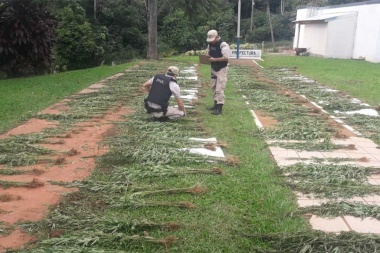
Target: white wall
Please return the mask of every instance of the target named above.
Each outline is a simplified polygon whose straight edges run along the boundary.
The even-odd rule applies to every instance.
[[[312,54],[317,55],[324,56],[326,53],[327,31],[327,23],[325,22],[317,22],[319,23],[315,23],[307,24],[305,28],[304,35],[304,39],[303,43],[301,47],[310,48],[308,52]]]
[[[356,16],[351,16],[349,17],[340,17],[332,21],[328,22],[326,48],[325,54],[324,56],[329,58],[333,58],[350,59],[353,57],[353,52],[355,39],[356,23]]]
[[[377,39],[376,41],[378,42],[376,48],[375,46],[374,52],[367,57],[366,60],[372,62],[376,63],[380,63],[380,27],[379,25],[377,32]]]
[[[357,59],[364,59],[368,60],[376,58],[375,56],[379,52],[375,53],[380,42],[378,32],[380,28],[380,4],[372,4],[366,5],[362,5],[358,5],[343,7],[345,6],[334,8],[327,8],[319,10],[320,13],[333,13],[338,11],[341,12],[349,12],[356,11],[358,12],[356,33],[353,51],[352,58]]]
[[[369,61],[376,62],[380,62],[379,55],[379,50],[378,46],[380,42],[379,32],[380,26],[380,4],[376,5],[363,6],[359,9],[360,11],[358,17],[358,23],[356,37],[355,45],[353,55],[356,59],[360,58],[364,58]]]
[[[330,7],[318,8],[318,15],[323,14],[345,12],[358,12],[356,23],[355,35],[351,57],[355,59],[364,59],[373,62],[380,62],[380,3],[366,4],[360,3],[358,4],[352,4]],[[353,27],[352,23],[348,25],[343,22],[334,23],[331,22],[337,22],[337,20],[328,22],[332,24],[329,28],[329,33],[326,38],[329,40],[329,43],[333,41],[339,41],[338,48],[344,45],[345,40],[351,40],[343,33],[352,31]],[[331,50],[335,50],[333,45],[328,44],[326,53],[330,55],[326,57],[347,58],[348,55],[346,51],[347,47],[340,53],[335,56]],[[305,18],[305,13],[307,13],[307,9],[302,9],[297,11],[297,20]],[[300,36],[300,42],[306,34],[301,31]]]
[[[305,25],[297,24],[296,25],[295,30],[295,34],[293,44],[293,48],[301,48],[304,43],[304,33]]]
[[[305,25],[301,25],[297,23],[296,22],[295,30],[295,34],[293,44],[293,48],[301,47],[302,46],[299,46],[303,44],[304,32]],[[297,11],[297,19],[303,19],[308,17],[308,13],[307,9],[301,9]]]

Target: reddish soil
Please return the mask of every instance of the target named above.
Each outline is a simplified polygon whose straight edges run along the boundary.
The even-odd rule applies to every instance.
[[[49,159],[48,162],[41,162],[37,165],[14,168],[18,170],[27,170],[30,172],[19,175],[14,175],[10,176],[0,175],[0,180],[4,181],[23,182],[33,182],[34,184],[28,188],[22,187],[11,187],[4,189],[0,188],[0,222],[4,223],[10,227],[20,221],[37,221],[44,218],[47,214],[50,207],[56,205],[60,200],[63,193],[77,190],[72,188],[69,189],[58,185],[51,184],[50,181],[57,181],[70,182],[75,180],[80,181],[86,178],[95,167],[95,158],[103,154],[107,151],[107,147],[101,143],[107,137],[116,133],[114,123],[122,120],[121,116],[134,112],[126,107],[119,106],[110,110],[101,118],[95,118],[86,122],[83,122],[74,126],[59,138],[54,138],[57,144],[42,144],[42,145],[58,152],[45,158]],[[15,135],[39,132],[47,128],[57,127],[58,123],[33,118],[21,125],[0,136],[0,139]],[[6,252],[7,249],[15,249],[19,248],[23,245],[34,240],[28,233],[15,229],[10,234],[0,237],[0,252]],[[63,100],[41,112],[45,113],[58,114],[71,109],[65,104],[68,100]]]
[[[278,122],[277,120],[272,117],[266,115],[266,113],[258,110],[255,110],[255,113],[260,122],[263,126],[265,128],[274,128]]]

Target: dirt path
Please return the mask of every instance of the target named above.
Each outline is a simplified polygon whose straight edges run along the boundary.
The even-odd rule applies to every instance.
[[[14,227],[15,223],[28,221],[31,222],[41,220],[47,215],[49,208],[59,203],[61,195],[66,192],[75,191],[72,187],[70,189],[51,183],[53,181],[71,182],[75,180],[80,181],[86,178],[95,167],[95,158],[107,152],[107,147],[101,143],[107,137],[115,134],[114,127],[114,123],[123,119],[120,117],[133,112],[124,106],[119,105],[105,112],[103,116],[97,117],[74,125],[66,132],[55,138],[49,138],[49,143],[38,145],[56,151],[51,155],[44,155],[38,164],[30,166],[18,167],[12,169],[28,171],[19,175],[0,175],[0,181],[11,182],[18,182],[31,183],[27,187],[6,187],[0,189],[0,225],[2,224],[11,231],[5,235],[0,237],[0,252],[6,252],[7,249],[15,249],[35,239],[28,234]],[[0,139],[11,138],[9,137],[26,134],[38,133],[48,128],[57,128],[59,123],[33,118],[25,123],[0,136]],[[40,112],[46,114],[59,114],[66,113],[72,109],[67,104],[68,100],[66,99]],[[91,90],[86,89],[79,93],[96,92],[97,87],[101,89],[102,85],[93,85]],[[6,169],[5,165],[0,168]],[[120,75],[115,75],[113,79]]]

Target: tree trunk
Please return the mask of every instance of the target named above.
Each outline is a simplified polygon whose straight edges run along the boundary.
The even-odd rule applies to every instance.
[[[97,0],[95,0],[93,1],[94,5],[93,3],[93,7],[94,15],[93,13],[94,17],[94,20],[96,20],[96,14],[97,4]]]
[[[253,17],[254,7],[255,3],[254,0],[252,0],[251,14],[250,25],[250,32],[252,32],[253,28]]]
[[[280,11],[281,9],[281,15],[284,15],[284,8],[285,2],[284,4],[285,0],[281,0]]]
[[[158,55],[157,30],[157,21],[158,17],[157,10],[157,0],[149,0],[147,1],[148,7],[148,15],[149,19],[148,24],[148,45],[147,58],[150,60],[157,60],[159,59]]]
[[[272,24],[270,11],[269,2],[267,6],[267,11],[269,22],[271,35],[272,43],[273,51],[275,51],[274,38],[274,36]]]

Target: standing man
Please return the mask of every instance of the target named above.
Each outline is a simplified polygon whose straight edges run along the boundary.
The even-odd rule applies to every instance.
[[[209,30],[207,36],[207,42],[209,43],[206,52],[206,54],[210,57],[209,60],[211,64],[211,82],[213,93],[214,105],[211,109],[213,115],[220,115],[222,112],[222,108],[225,102],[225,96],[224,91],[226,86],[227,78],[228,67],[229,51],[230,50],[229,45],[218,36],[218,32],[215,30]]]
[[[179,74],[179,69],[174,66],[170,66],[167,70],[166,74],[157,74],[142,85],[143,91],[147,92],[148,96],[144,100],[145,108],[149,114],[153,115],[153,120],[164,122],[170,119],[176,119],[185,116],[186,112],[185,111],[184,104],[180,96],[180,89],[176,79]],[[169,98],[173,95],[177,102],[178,108],[172,107],[169,106]]]

